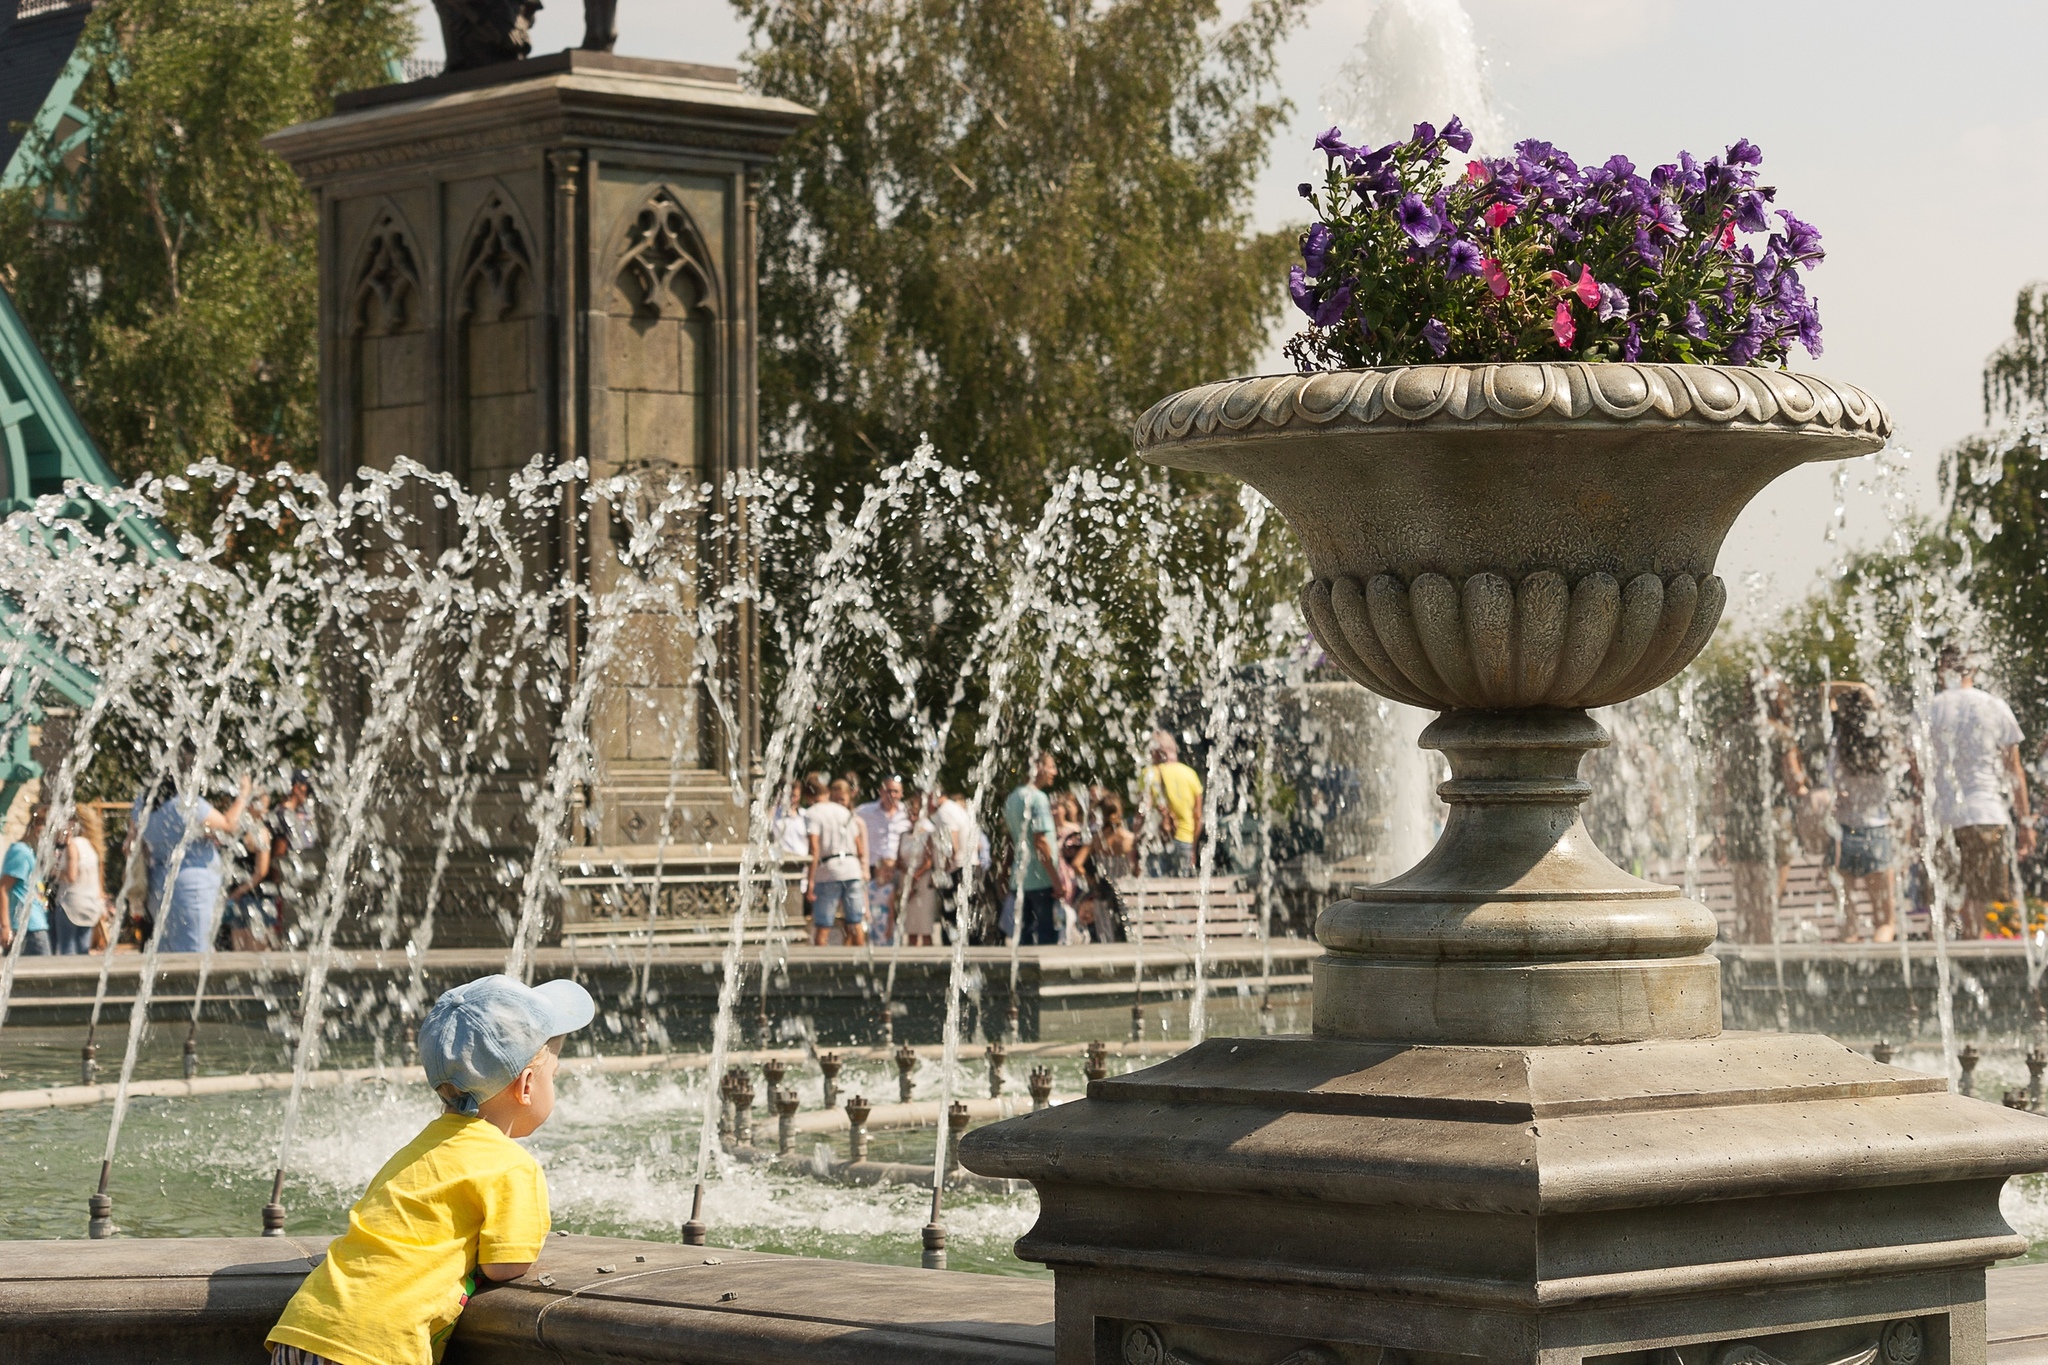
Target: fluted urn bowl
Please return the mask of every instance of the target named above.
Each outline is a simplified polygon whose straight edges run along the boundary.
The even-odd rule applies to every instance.
[[[1585,710],[1637,696],[1673,678],[1708,642],[1727,599],[1715,562],[1728,528],[1756,492],[1793,466],[1876,451],[1891,430],[1883,404],[1854,387],[1777,369],[1639,364],[1535,363],[1402,367],[1235,379],[1188,390],[1158,402],[1136,424],[1138,451],[1153,462],[1236,475],[1266,494],[1297,534],[1311,574],[1301,600],[1316,637],[1343,672],[1379,694],[1446,713],[1422,738],[1451,757],[1450,818],[1438,846],[1413,870],[1325,909],[1316,931],[1328,954],[1316,964],[1315,1031],[1339,1036],[1438,1042],[1622,1041],[1718,1032],[1719,995],[1712,915],[1673,889],[1625,875],[1594,848],[1577,816],[1588,789],[1576,772],[1584,751],[1607,741]]]

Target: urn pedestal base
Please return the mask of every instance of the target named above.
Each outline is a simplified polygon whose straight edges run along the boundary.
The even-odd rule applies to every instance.
[[[1717,1038],[1599,1046],[1404,1046],[1303,1038],[1212,1040],[1157,1068],[1091,1084],[1088,1099],[971,1133],[961,1152],[970,1170],[1032,1180],[1041,1193],[1041,1217],[1017,1251],[1056,1270],[1059,1365],[1260,1365],[1457,1359],[1575,1365],[1976,1365],[1984,1359],[1983,1268],[2026,1247],[1997,1212],[2004,1178],[2048,1164],[2048,1119],[1952,1096],[1941,1079],[1876,1064],[1824,1038],[1731,1033]]]

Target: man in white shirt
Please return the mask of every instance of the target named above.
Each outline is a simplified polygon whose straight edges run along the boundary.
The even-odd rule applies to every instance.
[[[1944,831],[1938,854],[1939,871],[1951,894],[1961,893],[1961,936],[1974,939],[1982,934],[1985,912],[1992,903],[2011,900],[2013,815],[2018,816],[2017,851],[2022,858],[2032,851],[2034,840],[2027,783],[2019,752],[2022,734],[2009,704],[1975,687],[1974,669],[1960,647],[1944,644],[1937,661],[1944,689],[1931,700],[1924,715],[1931,765],[1931,817]]]
[[[939,891],[939,918],[942,924],[955,913],[959,884],[969,878],[976,866],[975,857],[978,835],[963,792],[948,792],[932,813],[934,836],[931,846],[933,862],[933,884]]]
[[[895,889],[902,841],[912,828],[912,817],[903,802],[903,784],[900,776],[890,775],[881,783],[878,799],[858,806],[854,812],[865,825],[870,860],[868,889],[874,941],[881,944],[889,943]]]
[[[843,919],[846,944],[858,946],[865,942],[865,872],[868,856],[865,825],[846,807],[849,792],[843,780],[826,785],[821,774],[813,774],[805,781],[805,796],[810,803],[804,811],[812,862],[807,878],[806,897],[811,902],[814,946],[825,946],[833,929]]]

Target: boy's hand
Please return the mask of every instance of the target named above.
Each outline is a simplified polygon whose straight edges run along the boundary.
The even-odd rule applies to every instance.
[[[495,1282],[504,1282],[521,1278],[532,1270],[534,1263],[530,1261],[525,1263],[483,1263],[478,1266],[479,1272],[487,1278]]]

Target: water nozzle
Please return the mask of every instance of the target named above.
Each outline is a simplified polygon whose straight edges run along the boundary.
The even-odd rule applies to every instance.
[[[285,1233],[285,1209],[281,1202],[282,1187],[285,1176],[284,1168],[279,1167],[275,1173],[269,1201],[264,1206],[262,1212],[262,1237],[283,1237]]]
[[[935,1180],[934,1185],[930,1221],[922,1230],[923,1250],[921,1260],[922,1268],[929,1270],[945,1270],[946,1266],[945,1233],[940,1221],[943,1180]]]
[[[700,1181],[694,1185],[691,1216],[682,1228],[682,1239],[684,1244],[690,1246],[702,1246],[706,1244],[707,1230],[702,1218],[704,1195],[704,1184]]]
[[[108,1239],[118,1231],[112,1221],[112,1200],[109,1192],[111,1160],[103,1160],[97,1191],[89,1199],[89,1213],[88,1234],[91,1239]]]

